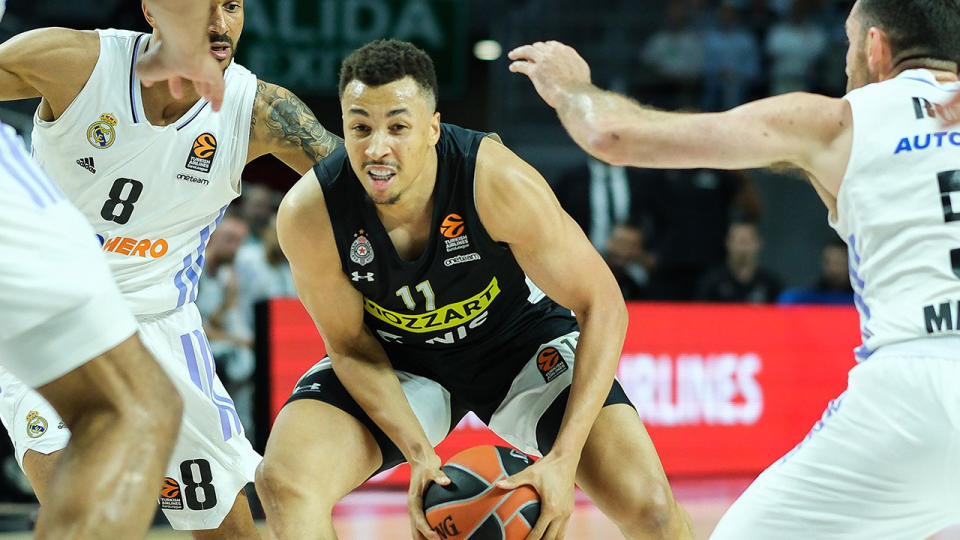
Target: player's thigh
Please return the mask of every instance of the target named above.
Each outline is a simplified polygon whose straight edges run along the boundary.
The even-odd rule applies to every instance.
[[[921,358],[908,362],[878,354],[851,370],[847,391],[829,404],[822,417],[800,444],[763,472],[722,518],[711,538],[718,540],[769,537],[788,539],[825,538],[860,538],[911,539],[927,537],[956,520],[954,511],[958,503],[957,468],[960,444],[942,395],[956,402],[955,389],[960,382],[960,369],[939,370],[936,358]]]
[[[309,399],[300,399],[284,405],[274,424],[267,442],[263,461],[257,475],[257,488],[261,498],[271,499],[265,505],[282,504],[285,497],[314,502],[319,509],[332,507],[337,501],[357,487],[376,472],[382,463],[380,446],[368,428],[352,415],[330,403]]]

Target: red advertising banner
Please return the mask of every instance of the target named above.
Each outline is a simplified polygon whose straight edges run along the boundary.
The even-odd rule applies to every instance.
[[[668,475],[756,474],[794,446],[820,417],[829,400],[837,396],[846,387],[846,373],[854,364],[852,350],[859,342],[857,312],[851,307],[823,306],[754,306],[742,305],[629,303],[630,324],[617,376],[645,422]],[[324,346],[310,318],[297,300],[274,300],[268,308],[270,415],[271,424],[302,373],[324,356]],[[481,444],[504,444],[470,414],[437,450],[443,459],[465,448]],[[404,466],[370,480],[376,483],[403,483],[409,478]]]

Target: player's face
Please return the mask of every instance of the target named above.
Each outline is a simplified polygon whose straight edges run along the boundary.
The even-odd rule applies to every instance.
[[[439,113],[435,112],[433,98],[423,92],[419,85],[409,76],[377,87],[368,86],[357,80],[351,81],[344,90],[341,100],[345,145],[352,168],[373,201],[377,204],[394,204],[424,173],[432,150],[440,137]]]
[[[846,56],[847,92],[864,86],[874,81],[869,69],[866,50],[866,33],[859,16],[858,6],[856,4],[851,11],[846,23],[846,32],[849,44]]]
[[[243,0],[211,0],[211,13],[208,25],[208,33],[211,44],[210,49],[211,53],[224,70],[228,66],[236,51],[236,45],[242,32],[244,20]]]

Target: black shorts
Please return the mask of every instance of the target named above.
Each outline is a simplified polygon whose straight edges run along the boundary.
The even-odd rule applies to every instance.
[[[578,332],[572,332],[541,345],[536,354],[527,360],[513,379],[505,381],[506,393],[494,395],[489,403],[474,403],[468,407],[459,399],[456,392],[427,377],[397,370],[397,374],[409,402],[432,445],[436,446],[449,434],[467,412],[472,411],[500,437],[525,453],[541,456],[550,451],[557,437],[569,396]],[[312,399],[331,404],[358,419],[373,435],[381,451],[383,462],[377,473],[391,468],[405,461],[400,451],[353,399],[338,379],[328,358],[324,358],[301,377],[287,403],[302,399]],[[621,403],[631,405],[619,382],[615,380],[603,406]]]

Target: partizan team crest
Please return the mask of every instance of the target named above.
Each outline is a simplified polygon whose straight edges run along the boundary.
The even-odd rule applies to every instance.
[[[371,243],[364,235],[364,231],[362,229],[356,237],[350,247],[350,257],[352,261],[363,266],[368,264],[373,261],[374,255]]]

